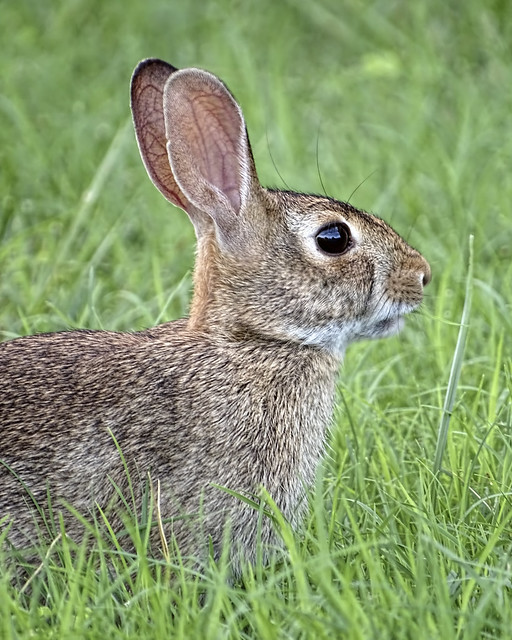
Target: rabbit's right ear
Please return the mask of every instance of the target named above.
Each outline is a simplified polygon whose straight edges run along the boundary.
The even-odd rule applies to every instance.
[[[203,70],[191,68],[178,71],[169,77],[164,87],[163,106],[168,155],[173,174],[184,195],[196,209],[207,214],[215,224],[219,239],[225,247],[236,244],[244,234],[244,217],[248,214],[247,203],[256,196],[260,188],[241,109],[225,85],[215,76]]]

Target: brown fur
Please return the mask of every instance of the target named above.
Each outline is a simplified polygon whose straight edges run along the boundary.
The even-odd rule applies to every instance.
[[[132,106],[140,150],[151,178],[168,199],[186,210],[195,226],[199,244],[190,317],[137,333],[75,331],[26,337],[0,344],[0,458],[6,465],[0,469],[0,517],[7,514],[14,520],[9,539],[20,547],[34,534],[34,515],[20,480],[44,507],[48,488],[55,510],[64,501],[86,514],[97,504],[118,515],[123,510],[113,484],[128,494],[127,476],[113,436],[122,451],[139,500],[147,474],[161,485],[161,513],[168,523],[166,534],[174,533],[185,553],[200,554],[203,533],[210,536],[218,551],[226,522],[231,528],[234,549],[253,559],[259,513],[213,484],[255,497],[264,486],[287,518],[296,524],[322,454],[332,409],[337,372],[345,348],[353,340],[396,332],[399,318],[419,306],[431,270],[425,260],[380,219],[329,198],[263,189],[258,182],[240,108],[220,81],[205,72],[190,69],[180,72],[160,61],[149,60],[137,67],[132,84]],[[351,229],[352,245],[340,256],[327,256],[318,249],[314,236],[324,225],[341,221]],[[264,519],[261,534],[265,544],[273,540],[272,523]],[[79,536],[81,531],[75,518],[66,516],[69,534]]]

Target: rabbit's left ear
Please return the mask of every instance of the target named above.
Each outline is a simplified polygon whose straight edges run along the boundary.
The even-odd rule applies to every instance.
[[[239,227],[245,206],[255,191],[260,189],[242,112],[239,106],[223,83],[211,73],[197,69],[184,69],[170,75],[165,85],[163,96],[163,109],[168,155],[173,175],[181,191],[194,207],[209,215],[226,240]]]
[[[131,107],[135,131],[140,153],[147,171],[154,184],[165,197],[174,204],[187,211],[189,204],[177,184],[170,167],[166,146],[165,125],[163,114],[163,94],[165,85],[168,79],[177,69],[166,62],[156,59],[147,59],[138,64],[133,74],[131,84]]]

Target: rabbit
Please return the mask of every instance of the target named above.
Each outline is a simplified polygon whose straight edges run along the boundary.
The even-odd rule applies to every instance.
[[[130,496],[130,482],[140,509],[148,476],[160,489],[159,509],[166,537],[173,538],[184,555],[199,558],[207,545],[218,556],[228,535],[233,571],[239,571],[242,560],[255,561],[258,544],[274,545],[277,540],[272,521],[239,496],[259,499],[264,489],[294,528],[304,516],[307,494],[323,456],[334,407],[338,372],[347,346],[357,340],[390,336],[401,330],[404,316],[418,308],[431,275],[429,263],[380,218],[328,197],[264,188],[258,179],[241,109],[223,82],[209,72],[195,68],[178,69],[158,59],[143,60],[135,69],[131,84],[131,108],[139,150],[149,176],[163,196],[190,216],[198,242],[190,316],[137,332],[74,330],[23,337],[0,343],[0,516],[9,521],[9,541],[20,549],[34,541],[50,510],[62,513],[68,536],[82,536],[80,521],[68,508],[89,517],[99,505],[121,531],[125,506],[120,495]]]

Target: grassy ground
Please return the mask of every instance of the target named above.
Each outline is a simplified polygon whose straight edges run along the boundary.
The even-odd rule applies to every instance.
[[[243,106],[262,183],[330,194],[382,215],[429,258],[434,272],[423,313],[413,318],[400,338],[354,346],[349,352],[341,375],[339,404],[330,453],[311,498],[311,515],[300,533],[292,534],[282,525],[288,552],[271,567],[248,569],[241,584],[226,583],[224,563],[208,567],[202,576],[182,571],[169,581],[170,567],[146,557],[144,539],[136,556],[113,555],[100,544],[95,552],[71,553],[64,538],[41,552],[41,567],[29,584],[0,577],[0,638],[256,638],[506,638],[512,627],[512,443],[511,439],[512,335],[512,151],[510,87],[512,83],[512,5],[505,1],[362,2],[357,0],[180,2],[169,0],[134,2],[4,0],[0,5],[0,338],[72,327],[136,329],[186,314],[193,254],[193,232],[184,215],[167,204],[146,178],[129,122],[128,87],[131,71],[139,59],[157,55],[179,66],[204,66],[224,79]],[[452,380],[455,401],[445,439],[438,437],[466,292],[470,234],[474,234],[472,305],[465,349],[456,356],[461,378]]]

